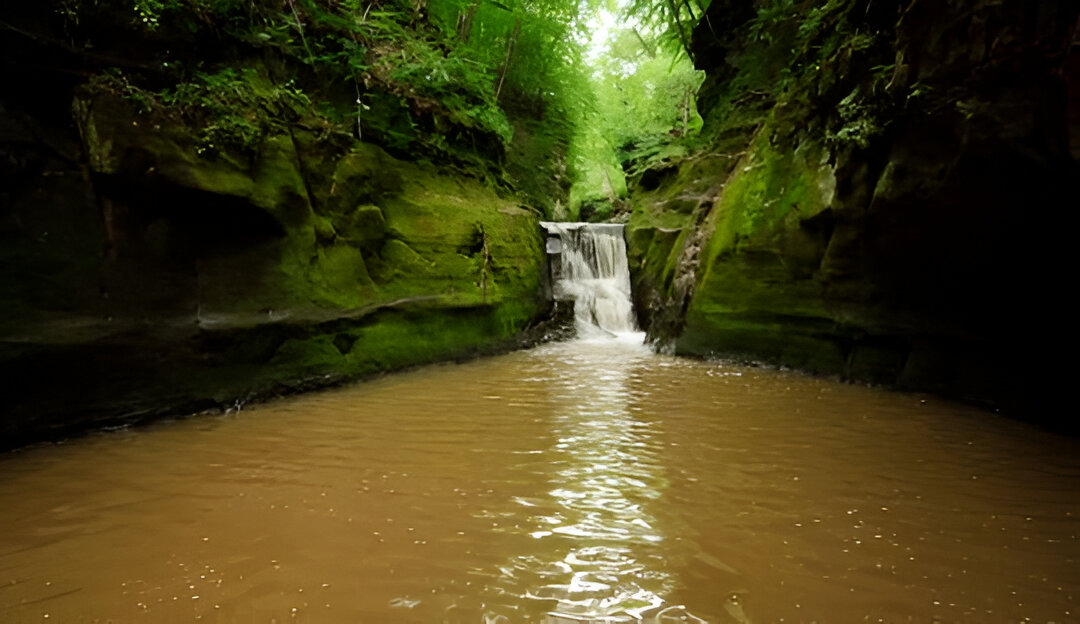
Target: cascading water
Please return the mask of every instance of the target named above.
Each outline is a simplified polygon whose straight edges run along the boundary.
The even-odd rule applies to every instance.
[[[587,345],[574,360],[575,368],[565,372],[566,393],[585,408],[569,404],[556,408],[552,416],[560,454],[558,474],[549,480],[548,494],[558,506],[553,514],[548,507],[536,518],[537,529],[529,535],[558,553],[555,558],[527,550],[501,569],[509,586],[519,587],[524,579],[534,578],[524,596],[549,605],[542,624],[663,624],[668,622],[707,623],[680,605],[667,602],[675,586],[671,577],[647,569],[646,562],[664,538],[646,501],[660,498],[660,490],[646,491],[651,483],[662,481],[649,472],[651,439],[645,423],[637,421],[627,402],[627,384],[635,364],[656,356],[643,343],[644,333],[638,331],[633,310],[624,225],[608,224],[541,222],[548,234],[547,247],[555,301],[573,301],[576,333]],[[501,623],[513,621],[501,614],[494,614],[484,622]],[[562,394],[556,386],[545,390],[555,396]],[[737,623],[740,612],[730,611]],[[633,438],[623,446],[618,440]]]
[[[612,224],[541,222],[549,236],[547,250],[550,258],[553,282],[553,296],[556,301],[574,301],[575,323],[579,336],[587,337],[600,334],[623,335],[638,332],[632,309],[629,271],[622,224]]]

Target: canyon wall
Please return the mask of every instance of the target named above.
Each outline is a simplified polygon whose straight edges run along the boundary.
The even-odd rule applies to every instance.
[[[1058,2],[831,1],[827,3],[716,0],[695,31],[693,52],[707,76],[700,98],[705,145],[686,158],[656,165],[633,180],[634,206],[628,228],[637,305],[652,340],[679,353],[750,359],[910,389],[929,390],[1020,411],[1039,421],[1058,418],[1041,412],[1047,386],[1046,363],[1059,342],[1063,275],[1069,246],[1061,220],[1075,203],[1078,79],[1075,47],[1077,6]]]

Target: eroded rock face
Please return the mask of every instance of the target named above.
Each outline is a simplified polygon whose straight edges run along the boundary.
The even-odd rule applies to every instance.
[[[539,281],[546,267],[536,215],[477,181],[393,158],[376,146],[324,137],[301,127],[264,138],[254,152],[198,153],[194,129],[160,114],[140,114],[114,93],[77,91],[66,128],[26,110],[0,109],[0,149],[5,157],[1,255],[5,268],[0,283],[5,304],[0,321],[0,374],[5,380],[0,447],[61,435],[68,431],[245,402],[252,398],[328,384],[340,380],[507,345],[547,308]]]
[[[916,2],[840,3],[822,18],[848,39],[815,38],[799,52],[799,17],[775,23],[766,41],[748,39],[751,23],[733,24],[714,36],[704,25],[695,31],[698,64],[709,72],[702,101],[708,105],[706,128],[714,131],[712,148],[667,171],[662,181],[641,180],[628,230],[639,302],[686,312],[645,318],[651,336],[683,353],[745,357],[911,388],[928,389],[1023,410],[1039,400],[1040,374],[1026,374],[1022,362],[1042,362],[1053,339],[1046,327],[1057,306],[1044,304],[1058,291],[1068,243],[1047,217],[1067,206],[1078,168],[1069,153],[1067,56],[1077,20],[1077,6],[1054,2]],[[737,14],[753,18],[745,5],[715,2],[717,24]],[[785,65],[792,79],[784,89],[769,85],[767,68]],[[813,48],[830,50],[822,59],[809,53]]]

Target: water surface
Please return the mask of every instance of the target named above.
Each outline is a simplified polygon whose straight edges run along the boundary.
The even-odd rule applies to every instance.
[[[0,458],[0,622],[462,622],[470,624],[604,622],[1078,622],[1080,465],[1075,442],[976,409],[918,395],[894,393],[783,372],[655,355],[638,345],[609,340],[562,343],[464,364],[433,366],[339,389],[274,402],[224,416],[201,417],[31,449]]]

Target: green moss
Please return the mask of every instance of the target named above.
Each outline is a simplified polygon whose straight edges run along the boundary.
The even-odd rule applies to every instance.
[[[400,240],[388,240],[380,251],[380,257],[391,271],[382,276],[382,281],[388,281],[396,279],[428,278],[435,268],[433,263],[426,260],[404,242]]]
[[[370,204],[362,204],[351,210],[347,210],[334,215],[334,226],[336,233],[352,244],[366,248],[374,246],[386,236],[386,222],[381,210],[378,206]]]
[[[414,364],[464,355],[470,350],[482,346],[494,338],[487,310],[465,312],[409,313],[384,316],[376,323],[363,328],[355,333],[357,340],[347,357],[348,368],[358,373],[380,370],[391,370]]]
[[[297,129],[263,136],[254,152],[228,147],[200,154],[195,129],[185,119],[136,110],[119,93],[81,93],[74,110],[91,158],[92,186],[78,173],[40,180],[11,207],[26,236],[3,247],[3,259],[29,268],[2,284],[12,298],[0,323],[27,345],[1,353],[0,362],[17,369],[31,359],[42,372],[60,362],[108,362],[87,379],[93,396],[28,397],[13,420],[13,438],[45,436],[43,426],[114,423],[158,413],[188,412],[436,360],[459,357],[509,344],[547,309],[540,280],[547,266],[537,214],[500,195],[482,181],[431,165],[400,161],[379,148]]]
[[[435,361],[457,358],[500,345],[521,331],[533,315],[527,317],[495,307],[486,306],[451,308],[425,302],[395,310],[389,310],[365,319],[356,327],[346,328],[337,333],[290,338],[282,344],[269,363],[275,377],[294,379],[306,379],[327,376],[338,378],[360,376]]]
[[[704,252],[703,265],[707,270],[721,254],[735,252],[741,243],[767,247],[777,234],[787,228],[798,228],[801,221],[814,217],[831,203],[833,182],[831,170],[821,162],[820,151],[811,145],[798,149],[776,147],[763,131],[751,145],[746,156],[738,162],[707,222],[713,233]]]
[[[690,312],[687,318],[686,330],[678,339],[675,350],[682,354],[716,357],[746,357],[772,364],[788,366],[811,372],[834,373],[845,371],[849,356],[844,341],[838,338],[833,327],[809,320],[800,321],[784,317],[755,316],[747,319],[729,315],[704,318],[699,317],[697,312]]]
[[[316,239],[320,245],[327,246],[332,245],[338,237],[337,232],[331,220],[321,216],[315,215],[312,220],[312,225]]]
[[[795,144],[793,139],[772,129],[786,125],[786,108],[755,118],[765,126],[751,135],[736,132],[714,142],[710,148],[662,169],[647,171],[639,180],[628,232],[635,286],[643,289],[646,304],[686,307],[685,318],[675,319],[669,313],[655,316],[659,338],[671,331],[679,352],[698,354],[750,354],[761,359],[814,370],[843,370],[848,347],[825,305],[820,284],[815,281],[832,229],[819,223],[832,201],[835,183],[831,169],[822,158],[823,149],[815,143]],[[694,277],[693,290],[686,289],[689,278]],[[750,143],[739,145],[739,136]]]
[[[253,183],[251,199],[254,204],[264,209],[271,214],[281,223],[287,226],[298,225],[307,221],[311,215],[311,207],[304,179],[299,169],[300,160],[291,137],[287,135],[278,135],[266,139],[260,147],[258,158],[251,176]]]
[[[320,269],[319,273],[324,278],[324,287],[329,291],[356,292],[361,300],[368,300],[375,294],[375,285],[366,268],[366,263],[361,250],[349,245],[338,244],[320,249],[318,261]]]
[[[728,159],[702,154],[668,165],[649,171],[639,177],[632,196],[632,209],[627,226],[627,235],[632,277],[636,288],[662,293],[664,297],[670,296],[673,283],[680,270],[680,260],[691,234],[700,228],[697,220],[702,209],[706,209],[722,184],[731,165]]]
[[[335,173],[324,180],[331,188],[312,187],[310,194],[325,197],[323,216],[308,213],[305,224],[290,229],[282,250],[276,279],[283,290],[293,295],[297,304],[321,307],[355,308],[402,299],[433,297],[457,305],[495,304],[508,300],[525,299],[535,312],[540,289],[538,276],[543,267],[542,244],[533,214],[501,198],[477,181],[456,179],[432,167],[399,161],[371,146],[358,146],[333,164]],[[474,248],[477,234],[482,233],[479,247]]]
[[[373,274],[384,292],[400,297],[422,294],[448,295],[461,304],[496,303],[523,297],[533,301],[539,291],[539,275],[544,266],[541,237],[534,214],[496,196],[480,183],[441,175],[426,167],[407,165],[402,170],[403,184],[400,193],[386,196],[380,203],[387,233],[392,239],[379,252],[380,267]]]
[[[846,360],[830,327],[831,314],[825,307],[820,285],[812,278],[824,254],[826,240],[816,244],[813,236],[805,232],[803,222],[816,216],[831,202],[831,171],[817,160],[814,149],[793,150],[776,148],[762,132],[741,160],[705,223],[713,232],[703,250],[695,294],[687,314],[685,335],[679,340],[678,348],[692,352],[713,350],[734,353],[749,353],[768,360],[812,370],[842,370]],[[812,327],[814,333],[807,335],[804,326]]]
[[[636,228],[627,228],[627,248],[629,264],[634,267],[633,276],[645,280],[647,275],[657,284],[666,283],[669,279],[668,260],[673,254],[676,245],[676,241],[680,239],[681,230],[664,230],[659,228],[640,225]]]
[[[759,251],[742,253],[718,259],[709,269],[707,276],[699,285],[690,308],[696,322],[706,323],[721,322],[724,317],[755,314],[784,316],[794,319],[811,319],[830,318],[829,312],[825,309],[820,285],[812,279],[791,276],[780,253]]]
[[[402,188],[402,177],[405,171],[400,163],[376,146],[357,142],[348,152],[340,156],[332,166],[332,175],[329,185],[319,189],[315,192],[323,197],[327,212],[334,214],[347,213],[360,204],[378,204],[382,198],[399,193]]]

